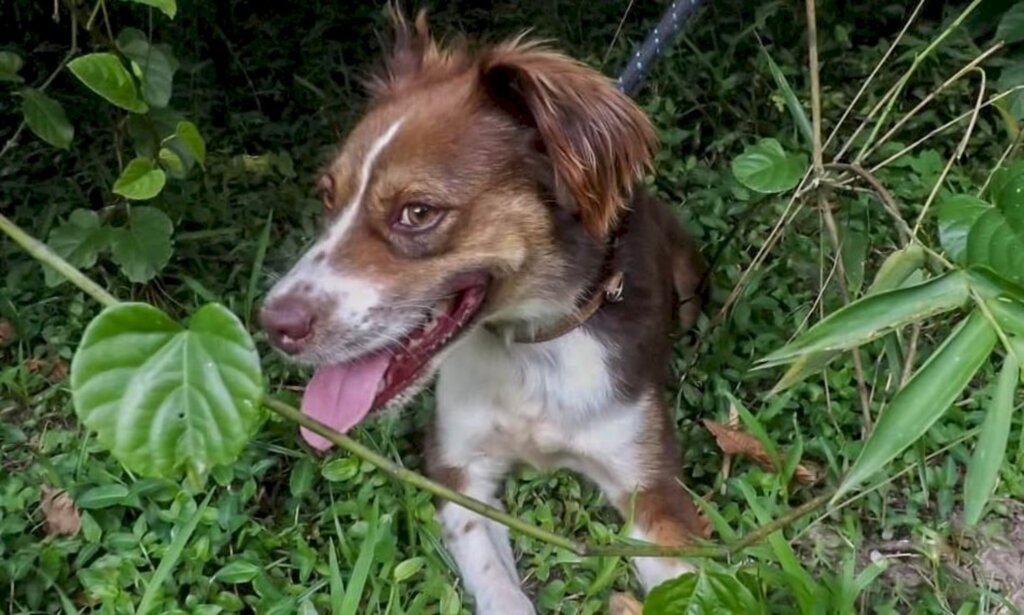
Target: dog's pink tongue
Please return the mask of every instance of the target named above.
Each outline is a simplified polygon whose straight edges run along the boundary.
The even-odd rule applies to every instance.
[[[377,388],[389,364],[389,357],[385,354],[378,354],[351,363],[323,366],[316,370],[305,391],[302,402],[302,412],[344,434],[363,419],[371,409]],[[308,444],[321,451],[328,449],[332,446],[332,442],[305,428],[301,428],[301,434]]]

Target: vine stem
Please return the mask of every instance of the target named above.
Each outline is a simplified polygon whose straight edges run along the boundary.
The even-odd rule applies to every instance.
[[[638,541],[634,544],[595,545],[574,540],[526,522],[500,509],[451,489],[416,472],[402,467],[364,445],[304,414],[294,407],[277,399],[266,397],[262,403],[269,410],[283,418],[315,432],[356,457],[369,463],[399,481],[413,486],[474,512],[516,531],[583,557],[615,556],[632,557],[678,557],[727,559],[775,532],[784,529],[798,519],[824,506],[832,496],[832,492],[817,496],[776,519],[753,530],[730,545],[711,546],[697,545],[668,546]],[[40,263],[51,267],[106,308],[120,303],[116,298],[54,252],[46,245],[24,231],[4,215],[0,213],[0,229]]]

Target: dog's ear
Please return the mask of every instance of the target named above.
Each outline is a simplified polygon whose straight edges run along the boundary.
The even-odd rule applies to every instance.
[[[655,136],[647,116],[605,76],[565,55],[548,50],[536,43],[523,43],[518,39],[485,51],[481,63],[481,79],[490,99],[520,121],[536,128],[544,149],[552,162],[560,194],[567,192],[575,203],[584,228],[595,238],[605,238],[627,202],[631,188],[650,165]]]
[[[383,70],[369,80],[368,89],[373,97],[378,98],[397,92],[417,78],[423,71],[425,63],[438,56],[438,49],[430,33],[425,8],[419,11],[414,22],[410,24],[406,18],[397,0],[387,3],[385,9],[391,26],[393,39],[391,51],[385,60]]]

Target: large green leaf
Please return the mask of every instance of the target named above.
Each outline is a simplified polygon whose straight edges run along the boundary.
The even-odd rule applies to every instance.
[[[732,172],[743,185],[752,190],[763,193],[778,193],[794,188],[807,168],[807,157],[802,154],[788,154],[778,141],[768,137],[749,147],[732,162]]]
[[[645,601],[643,615],[690,615],[724,613],[741,613],[753,615],[766,612],[765,607],[741,581],[726,573],[702,569],[697,573],[683,575],[653,588]]]
[[[110,245],[110,229],[102,224],[96,212],[84,209],[76,209],[69,215],[68,219],[51,230],[47,243],[53,251],[74,266],[83,269],[87,269],[95,265],[98,257]],[[67,279],[48,266],[45,270],[45,281],[48,286],[56,286]]]
[[[969,195],[957,195],[944,200],[937,209],[940,242],[945,250],[953,260],[963,264],[966,260],[967,243],[969,231],[977,219],[992,208],[990,204],[976,197]]]
[[[172,19],[176,16],[177,5],[176,4],[176,0],[124,0],[126,1],[155,8],[156,8],[162,12],[168,17]]]
[[[996,83],[996,88],[999,93],[1005,93],[1011,91],[1016,87],[1024,84],[1024,62],[1017,62],[1002,69],[1000,76]],[[1005,102],[1006,110],[1015,120],[1019,120],[1024,119],[1024,92],[1018,90],[1011,93],[1003,100],[996,102]]]
[[[151,207],[140,206],[132,208],[126,226],[112,230],[112,258],[121,268],[130,281],[141,283],[147,282],[160,272],[169,261],[173,251],[171,236],[173,232],[173,222],[161,211]]]
[[[75,409],[80,419],[125,466],[141,475],[176,478],[183,472],[200,477],[214,465],[234,462],[259,423],[262,382],[259,359],[251,338],[234,314],[218,304],[208,304],[195,313],[186,330],[155,307],[135,302],[108,307],[89,324],[71,365],[70,380]]]
[[[986,410],[984,422],[971,459],[968,464],[964,485],[964,519],[967,526],[973,526],[980,520],[985,506],[995,487],[1003,461],[1011,427],[1015,393],[1019,379],[1021,365],[1013,356],[1007,356],[1000,371],[992,398]]]
[[[121,108],[137,113],[145,113],[149,108],[140,97],[135,83],[119,58],[113,53],[102,52],[89,54],[76,58],[68,63],[68,68],[87,87],[111,103]]]
[[[17,54],[10,51],[0,51],[0,82],[7,82],[20,83],[24,81],[22,77],[18,74],[23,65],[23,59]]]
[[[21,91],[22,101],[22,111],[28,127],[40,138],[54,146],[66,150],[71,144],[74,134],[74,129],[68,120],[62,106],[55,100],[51,98],[41,91],[30,88],[26,88]]]
[[[1024,283],[1024,174],[1018,174],[1000,183],[991,192],[994,207],[990,207],[974,220],[967,237],[966,259],[969,263],[988,266],[1001,276],[1018,283]]]
[[[903,285],[914,273],[919,271],[925,265],[926,253],[918,243],[913,243],[892,253],[882,264],[866,294],[871,295],[895,289]],[[840,355],[841,351],[818,351],[798,356],[769,393],[773,395],[786,389],[821,371]]]
[[[130,161],[115,182],[112,188],[113,192],[132,200],[146,200],[157,196],[162,190],[166,183],[166,175],[163,170],[157,167],[151,159],[139,157]]]
[[[845,350],[859,346],[898,328],[934,315],[954,309],[964,304],[970,296],[966,272],[957,270],[917,285],[867,296],[840,309],[815,325],[784,347],[763,358],[759,364],[764,367],[787,363],[802,355],[815,352]]]
[[[995,330],[980,311],[976,310],[965,318],[899,392],[881,415],[858,458],[836,493],[833,501],[863,483],[921,437],[941,416],[960,395],[976,372],[987,359],[995,345],[997,338]]]
[[[141,82],[141,89],[144,100],[153,107],[158,108],[166,107],[170,100],[173,88],[173,77],[179,66],[170,49],[162,45],[151,45],[145,33],[133,28],[124,28],[117,37],[117,47],[132,63],[133,70]]]
[[[995,38],[1009,44],[1024,41],[1024,3],[1018,2],[1007,11],[1001,20],[997,28]]]

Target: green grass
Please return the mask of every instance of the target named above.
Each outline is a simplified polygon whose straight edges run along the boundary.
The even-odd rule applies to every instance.
[[[0,319],[13,325],[14,338],[0,342],[0,612],[134,612],[144,601],[152,612],[461,613],[472,609],[440,540],[431,498],[344,454],[315,458],[300,445],[295,426],[270,418],[236,465],[215,469],[201,494],[183,484],[133,477],[76,422],[65,382],[51,376],[49,366],[68,362],[97,305],[67,284],[47,288],[41,268],[9,241],[0,240]],[[717,539],[741,535],[836,485],[860,452],[861,408],[852,362],[845,356],[780,396],[767,395],[782,371],[750,371],[754,362],[780,347],[807,323],[842,306],[827,233],[813,208],[796,216],[765,263],[751,271],[730,312],[719,322],[711,322],[786,209],[786,199],[748,191],[731,173],[730,162],[758,138],[774,137],[790,152],[807,152],[806,140],[779,79],[788,83],[806,110],[809,99],[803,3],[744,1],[711,5],[657,66],[640,98],[662,137],[652,189],[676,206],[715,263],[714,298],[696,348],[680,338],[674,367],[681,380],[669,391],[682,442],[684,479],[696,496],[706,496]],[[358,81],[377,58],[382,15],[376,3],[290,3],[270,10],[232,1],[183,4],[173,23],[127,3],[106,3],[115,27],[133,25],[172,45],[181,63],[171,104],[199,125],[209,150],[206,166],[172,182],[153,202],[175,222],[174,256],[154,282],[133,286],[108,259],[86,271],[119,298],[151,301],[179,319],[209,301],[223,302],[247,323],[275,274],[284,271],[317,232],[319,205],[312,190],[314,173],[362,109]],[[965,534],[959,522],[961,483],[992,378],[985,372],[962,401],[892,465],[871,492],[773,535],[724,567],[735,570],[772,613],[819,601],[867,612],[966,613],[993,610],[1001,599],[981,561],[988,545],[1019,521],[1024,441],[1017,412],[996,501],[980,530]],[[75,208],[95,209],[104,220],[122,221],[126,206],[110,192],[120,161],[129,159],[121,117],[64,73],[52,85],[77,129],[73,148],[61,153],[27,133],[0,158],[0,211],[42,238]],[[659,14],[658,3],[635,3],[611,48],[626,2],[448,3],[434,11],[435,30],[448,35],[463,31],[496,39],[529,27],[613,75]],[[912,7],[896,2],[822,3],[818,7],[826,135],[899,31]],[[610,591],[636,588],[623,559],[582,559],[527,537],[513,536],[520,571],[542,613],[603,613]],[[569,473],[523,469],[504,488],[508,510],[528,521],[570,537],[611,543],[622,525],[594,487]],[[735,459],[729,478],[702,417],[726,422],[733,396],[751,411],[743,424],[785,452],[795,449],[825,470],[823,484],[793,488],[780,476]],[[847,283],[866,288],[899,236],[871,194],[843,192],[836,218],[847,253]],[[49,4],[18,1],[0,8],[0,23],[17,23],[20,38],[4,44],[28,58],[22,73],[30,84],[42,82],[67,50],[67,19],[54,25]],[[918,68],[893,112],[899,117],[986,46],[999,2],[987,2]],[[913,221],[964,131],[950,131],[876,172]],[[930,3],[873,83],[839,136],[848,137],[870,108],[961,9]],[[409,468],[422,469],[419,440],[433,401],[427,392],[401,419],[383,418],[354,431],[356,438]],[[1009,141],[1006,118],[990,109],[980,113],[970,147],[945,181],[948,191],[977,192]],[[894,137],[905,146],[975,104],[978,78],[957,81]],[[66,489],[79,503],[83,530],[75,537],[47,537],[39,504],[42,484]],[[271,392],[293,402],[308,373],[285,362],[256,334]],[[868,347],[864,356],[876,416],[896,389],[885,378],[890,360],[882,348]],[[15,133],[20,100],[0,86],[0,143]],[[921,357],[945,337],[952,319],[939,319],[921,330]],[[1013,48],[986,63],[990,84],[1021,55]],[[876,163],[901,149],[894,139],[869,159]],[[103,30],[79,43],[102,42]]]

